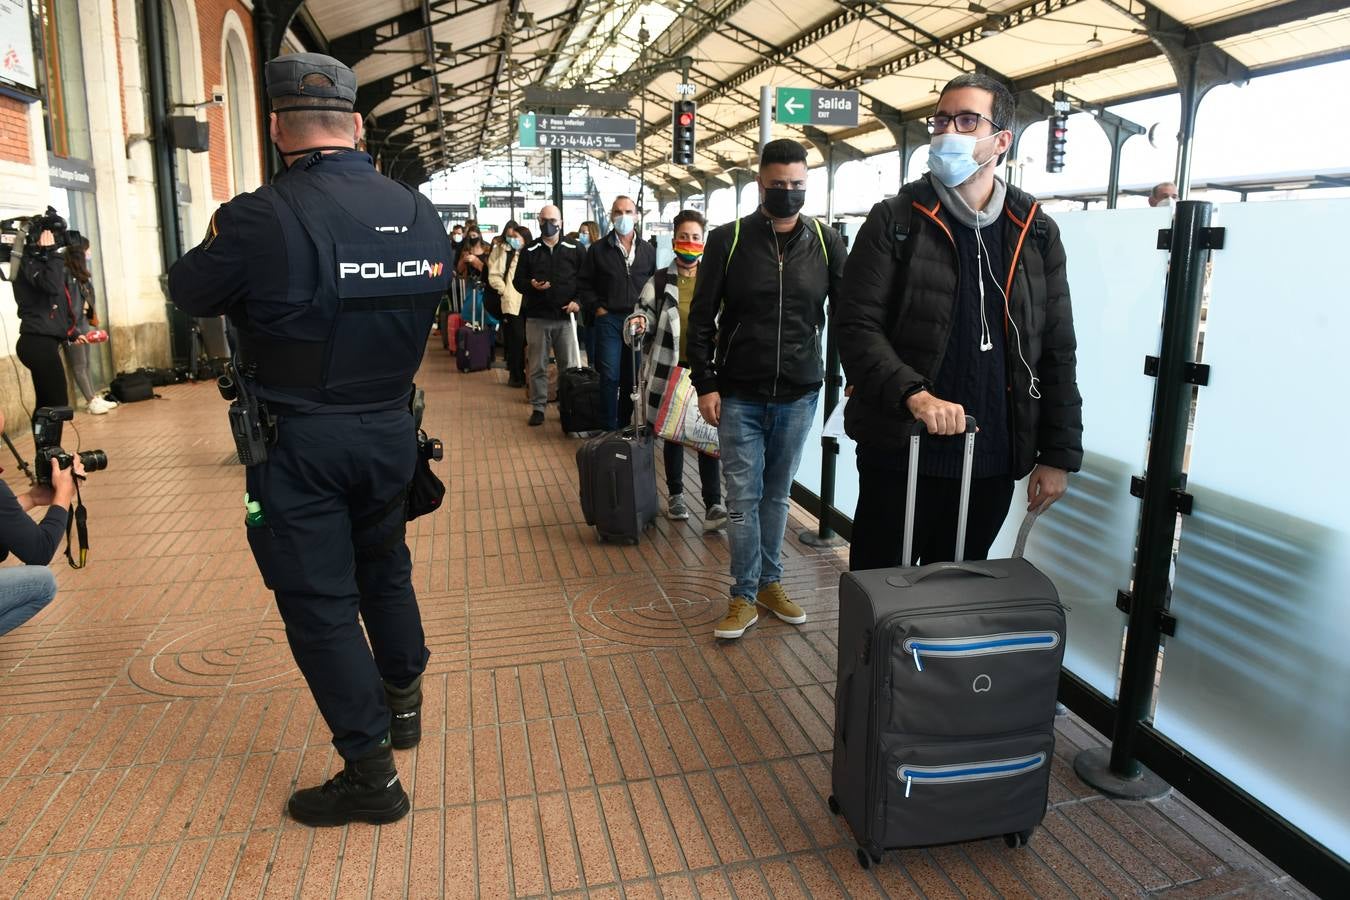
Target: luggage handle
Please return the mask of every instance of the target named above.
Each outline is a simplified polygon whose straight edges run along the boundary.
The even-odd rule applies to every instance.
[[[909,568],[913,563],[913,537],[917,492],[919,448],[921,436],[927,432],[927,425],[921,420],[915,420],[911,425],[902,562],[902,567]],[[977,427],[975,417],[967,415],[965,419],[965,439],[955,552],[954,559],[960,563],[964,558],[964,547],[967,529],[968,513],[973,468],[974,442]]]
[[[578,328],[575,313],[569,313],[570,325],[570,331],[572,338],[574,357],[577,369],[581,367],[581,354],[578,333]]]
[[[636,322],[631,327],[633,341],[631,346],[632,358],[633,392],[630,396],[633,406],[634,426],[636,430],[640,430],[647,425],[646,414],[646,404],[644,400],[639,369],[640,352],[637,337]]]
[[[940,562],[924,566],[907,575],[894,575],[887,578],[887,584],[894,587],[913,587],[933,575],[959,572],[964,574],[975,575],[996,579],[1009,577],[1007,572],[979,562]]]
[[[1043,510],[1036,510],[1027,513],[1020,527],[1012,554],[1012,558],[1019,559],[1024,557],[1025,549],[1031,530]]]

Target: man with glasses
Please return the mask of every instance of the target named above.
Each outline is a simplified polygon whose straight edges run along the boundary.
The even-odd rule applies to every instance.
[[[614,200],[610,214],[613,228],[604,238],[589,248],[580,278],[581,302],[594,317],[596,359],[592,362],[599,374],[607,429],[614,430],[629,421],[633,410],[631,396],[634,376],[632,354],[626,350],[622,332],[625,320],[631,314],[643,288],[655,273],[655,249],[637,237],[637,209],[632,199],[621,195]]]
[[[975,416],[978,428],[964,557],[984,560],[1009,511],[1015,481],[1027,476],[1027,510],[1045,510],[1066,492],[1068,473],[1079,468],[1082,457],[1081,399],[1076,382],[1076,346],[1064,251],[1057,227],[1031,196],[1005,183],[995,170],[1011,146],[1015,101],[1005,85],[989,76],[968,74],[948,82],[929,121],[932,137],[928,174],[872,208],[850,255],[838,320],[841,359],[852,390],[845,417],[846,431],[858,444],[859,498],[854,518],[850,568],[856,570],[900,565],[909,431],[919,419],[937,439],[928,440],[919,463],[914,555],[922,564],[954,558],[965,416]]]
[[[562,370],[580,365],[570,332],[569,315],[578,312],[578,277],[586,255],[577,243],[561,238],[562,213],[556,206],[546,205],[540,211],[538,220],[541,236],[532,242],[519,254],[512,285],[523,297],[522,312],[526,320],[526,340],[528,345],[529,385],[532,411],[527,424],[533,428],[544,424],[548,395],[547,365],[551,352]]]
[[[804,623],[807,615],[782,589],[781,544],[787,521],[789,492],[814,415],[823,376],[821,353],[825,298],[839,300],[847,251],[836,230],[800,213],[806,194],[807,156],[801,144],[783,138],[762,147],[758,178],[760,208],[736,222],[717,228],[708,236],[689,315],[687,354],[702,417],[718,429],[727,492],[728,526],[733,584],[727,614],[713,631],[718,638],[737,638],[758,621],[758,605],[790,624]]]

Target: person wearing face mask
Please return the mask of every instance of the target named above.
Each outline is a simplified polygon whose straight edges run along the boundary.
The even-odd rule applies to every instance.
[[[644,288],[630,321],[634,325],[643,355],[648,422],[655,422],[670,379],[676,367],[688,368],[687,342],[689,330],[689,314],[705,242],[705,219],[698,211],[684,209],[675,218],[673,224],[673,248],[675,256],[669,267],[658,271]],[[726,527],[728,516],[722,501],[720,462],[717,456],[699,452],[697,456],[705,510],[704,532],[716,532]],[[668,495],[667,516],[674,521],[688,520],[691,514],[683,497],[684,446],[667,440],[663,448]],[[625,328],[625,341],[633,329]]]
[[[508,387],[521,388],[525,386],[524,354],[525,350],[525,321],[522,308],[523,297],[513,284],[520,254],[533,239],[528,228],[510,221],[505,228],[503,244],[490,256],[488,283],[499,295],[506,360],[509,376]]]
[[[579,323],[579,341],[586,354],[589,364],[593,365],[596,358],[594,318],[593,311],[583,309]],[[598,223],[587,219],[578,225],[577,240],[578,245],[587,250],[599,242],[601,235]]]
[[[562,238],[560,210],[551,204],[541,208],[538,218],[541,237],[525,245],[520,253],[512,283],[522,297],[528,351],[530,400],[532,411],[527,423],[531,427],[543,426],[548,399],[548,362],[550,355],[554,357],[560,370],[580,366],[580,360],[575,352],[569,317],[578,311],[579,274],[584,264],[585,252],[575,243]]]
[[[1015,100],[1001,81],[970,73],[948,82],[929,121],[932,134],[928,173],[872,209],[856,240],[847,268],[845,296],[837,317],[841,358],[852,392],[845,413],[846,432],[858,443],[859,499],[854,518],[850,568],[856,570],[900,565],[909,433],[915,419],[924,421],[931,435],[920,458],[914,529],[916,561],[923,564],[954,559],[965,416],[974,416],[978,427],[964,557],[984,560],[1009,511],[1015,481],[1028,476],[1027,510],[1045,510],[1067,491],[1068,474],[1081,466],[1082,401],[1076,382],[1076,346],[1064,251],[1057,227],[1031,196],[1007,184],[994,170],[1011,146]]]
[[[1163,182],[1156,185],[1151,189],[1148,202],[1150,207],[1173,207],[1180,196],[1176,185],[1172,182]]]
[[[629,422],[633,412],[632,393],[635,375],[631,353],[626,352],[623,331],[624,320],[633,310],[643,288],[655,273],[655,250],[637,236],[637,209],[633,199],[619,195],[611,206],[612,231],[589,248],[579,281],[582,307],[594,316],[594,353],[592,364],[599,372],[606,428],[612,431]]]
[[[292,819],[309,826],[394,822],[407,814],[411,804],[397,773],[394,750],[415,747],[421,735],[422,675],[429,660],[406,541],[406,496],[420,455],[412,407],[414,377],[420,367],[437,304],[450,279],[450,245],[433,203],[414,188],[379,174],[370,155],[355,148],[363,131],[355,72],[333,56],[299,52],[269,60],[264,67],[272,140],[288,168],[270,183],[227,202],[216,211],[204,240],[171,266],[168,291],[174,304],[193,316],[227,315],[236,333],[234,368],[241,394],[262,404],[250,417],[266,444],[245,469],[240,520],[263,581],[273,591],[288,643],[344,764],[325,784],[295,790],[286,807]]]
[[[726,616],[713,630],[717,638],[738,638],[757,621],[759,605],[791,625],[805,622],[805,611],[788,597],[782,585],[781,545],[787,522],[790,489],[814,415],[823,376],[821,332],[824,326],[826,296],[838,303],[847,251],[839,232],[801,213],[806,194],[807,158],[804,146],[782,138],[762,147],[758,176],[760,207],[748,216],[713,230],[708,237],[690,310],[687,352],[701,416],[717,428],[726,483],[732,588]]]

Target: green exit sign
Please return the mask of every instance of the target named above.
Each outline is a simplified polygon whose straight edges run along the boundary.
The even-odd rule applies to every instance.
[[[811,104],[812,89],[804,88],[787,88],[781,87],[776,89],[776,120],[781,123],[788,124],[808,124],[812,123]]]

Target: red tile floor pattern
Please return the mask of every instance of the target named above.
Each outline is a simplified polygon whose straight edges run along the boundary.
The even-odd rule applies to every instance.
[[[810,616],[801,628],[765,618],[740,641],[720,644],[710,636],[729,585],[725,536],[702,537],[698,514],[687,524],[661,520],[638,548],[600,545],[580,518],[572,441],[561,434],[554,406],[543,429],[525,427],[528,407],[499,370],[462,376],[434,343],[420,376],[429,396],[426,427],[446,442],[447,505],[410,525],[408,536],[431,654],[422,745],[397,757],[414,812],[396,825],[312,830],[289,822],[282,811],[292,789],[322,781],[341,766],[286,646],[282,626],[249,556],[242,519],[243,472],[234,464],[223,403],[209,382],[161,388],[162,398],[68,424],[66,449],[104,447],[111,465],[88,481],[92,561],[82,572],[54,563],[61,593],[47,611],[0,640],[0,897],[658,897],[912,897],[1303,896],[1301,889],[1177,795],[1156,803],[1121,803],[1092,794],[1071,772],[1074,753],[1102,741],[1071,718],[1060,722],[1049,815],[1026,851],[1008,851],[1000,840],[888,854],[882,866],[860,871],[846,827],[828,812],[837,579],[846,557],[786,540],[786,586]],[[6,457],[4,478],[23,491],[22,476]],[[809,517],[795,507],[789,533],[809,527]],[[689,465],[687,495],[698,504],[696,466]]]

